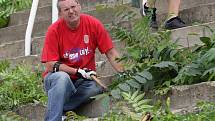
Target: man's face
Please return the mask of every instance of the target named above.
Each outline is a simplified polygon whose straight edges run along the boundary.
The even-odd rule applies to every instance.
[[[78,3],[74,0],[63,0],[65,1],[60,1],[59,4],[60,9],[59,13],[60,17],[65,19],[66,21],[67,22],[71,24],[73,23],[77,23],[79,21],[81,8],[80,4]]]

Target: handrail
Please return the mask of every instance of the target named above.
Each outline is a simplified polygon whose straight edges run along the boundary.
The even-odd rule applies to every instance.
[[[25,37],[25,56],[29,56],[31,53],[31,39],[34,23],[35,19],[38,6],[39,0],[33,0],[32,6],[31,9],[29,18],[27,27]]]
[[[58,19],[58,15],[57,2],[59,0],[52,0],[52,23],[53,23]]]

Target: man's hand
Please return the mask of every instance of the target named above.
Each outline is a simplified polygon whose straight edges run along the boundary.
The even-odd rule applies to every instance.
[[[81,78],[83,78],[87,79],[92,80],[92,77],[90,76],[95,75],[96,76],[97,75],[95,71],[88,70],[84,70],[79,68],[77,71],[77,75]]]

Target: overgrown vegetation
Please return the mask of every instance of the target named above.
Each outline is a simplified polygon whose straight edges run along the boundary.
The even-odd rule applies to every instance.
[[[17,11],[19,11],[24,9],[29,8],[32,2],[32,0],[0,0],[0,28],[7,26],[7,25],[9,21],[9,16],[13,13]]]
[[[106,114],[101,118],[100,117],[100,121],[214,121],[215,119],[215,103],[203,102],[201,102],[197,105],[198,107],[194,113],[188,113],[184,115],[177,114],[173,114],[170,110],[170,102],[169,97],[167,100],[165,109],[161,108],[159,101],[156,105],[152,106],[151,106],[147,104],[150,100],[146,99],[142,99],[136,102],[134,102],[134,100],[130,98],[124,98],[124,104],[122,99],[120,102],[116,103],[117,105],[115,106],[113,110],[112,110]],[[142,103],[143,111],[142,113],[139,109],[140,112],[136,111],[135,110],[136,105],[141,104]],[[150,111],[151,116],[150,119],[151,120],[144,120],[144,116],[145,117],[147,113],[146,111]],[[136,98],[141,97],[142,94],[135,95],[136,91],[132,96],[136,95]],[[127,102],[132,102],[131,105],[127,105],[126,106]],[[130,107],[134,106],[133,107],[133,108]]]
[[[0,111],[0,121],[28,121],[28,120],[18,115],[14,112],[9,111],[5,111],[1,113]]]
[[[110,87],[112,90],[111,94],[116,98],[121,98],[121,92],[128,92],[133,90],[137,90],[148,91],[153,89],[156,93],[161,94],[166,94],[170,87],[176,85],[182,85],[193,84],[205,81],[210,81],[215,79],[214,62],[215,58],[214,54],[215,50],[215,33],[213,29],[209,29],[212,36],[208,37],[200,37],[201,42],[202,40],[203,45],[197,45],[192,47],[184,48],[180,47],[177,43],[172,41],[170,37],[171,31],[159,31],[155,33],[152,33],[149,27],[149,18],[145,17],[139,20],[135,20],[132,18],[138,18],[136,14],[132,11],[126,8],[116,14],[116,21],[113,22],[108,26],[112,32],[113,38],[120,40],[125,44],[125,48],[123,48],[122,52],[126,52],[119,61],[124,61],[127,71],[120,75],[119,77]],[[134,26],[130,28],[126,28],[120,25],[123,22]]]
[[[110,96],[111,94],[114,98],[113,104],[109,104],[113,101],[109,98],[109,94],[98,95],[96,98],[103,101],[102,105],[103,105],[105,109],[110,111],[99,120],[104,121],[138,121],[143,119],[149,111],[153,117],[153,121],[215,121],[215,104],[211,103],[200,103],[198,112],[192,113],[185,115],[175,115],[170,110],[170,101],[168,98],[167,100],[165,109],[161,108],[161,104],[159,103],[152,105],[151,100],[145,98],[145,92],[149,91],[153,91],[157,94],[166,94],[172,86],[177,85],[193,84],[205,81],[210,81],[215,79],[215,69],[214,65],[215,55],[215,30],[209,29],[213,35],[209,37],[201,37],[200,40],[205,44],[192,47],[182,48],[172,41],[170,37],[171,31],[159,31],[156,33],[152,33],[149,27],[149,18],[143,18],[140,20],[133,20],[134,18],[138,18],[134,12],[126,8],[116,14],[116,20],[109,25],[110,30],[114,38],[122,41],[125,45],[122,51],[125,52],[122,57],[117,61],[123,61],[127,70],[123,73],[117,75],[115,80],[110,87],[111,91]],[[42,89],[41,78],[40,72],[24,65],[19,65],[15,67],[11,67],[7,61],[0,63],[0,111],[11,110],[23,104],[38,102],[44,103],[47,99]],[[10,113],[5,113],[1,115],[0,120],[12,120],[19,119],[16,114]],[[83,118],[69,113],[68,119],[78,119]],[[125,27],[120,25],[128,25]]]
[[[142,92],[138,95],[135,94],[135,97],[142,97],[144,92],[152,91],[160,95],[166,94],[171,88],[172,86],[179,85],[186,85],[198,83],[205,81],[210,81],[215,79],[214,62],[215,56],[215,33],[213,29],[206,27],[210,31],[212,36],[208,37],[199,37],[203,44],[204,45],[196,45],[192,47],[183,48],[177,44],[177,41],[173,42],[170,37],[171,31],[159,31],[153,34],[149,27],[149,18],[145,17],[139,20],[134,20],[138,18],[136,13],[126,7],[118,12],[115,17],[117,19],[107,26],[111,31],[114,38],[119,40],[125,44],[125,46],[121,52],[125,52],[122,57],[117,61],[123,61],[126,67],[126,71],[117,75],[115,80],[110,87],[111,94],[119,103],[126,97],[127,101],[123,101],[123,105],[118,105],[114,106],[103,120],[113,121],[122,120],[127,121],[140,120],[142,116],[146,113],[147,109],[139,112],[135,106],[139,105],[139,102],[147,102],[148,100],[142,98],[141,100],[135,101],[131,98],[132,92]],[[201,112],[196,114],[190,114],[183,116],[172,114],[169,109],[168,102],[167,107],[164,111],[160,106],[153,106],[155,107],[150,109],[154,116],[153,121],[178,121],[185,120],[193,121],[197,120],[201,121],[206,120],[210,121],[214,120],[214,110],[208,110],[205,103],[203,107],[206,109]],[[126,104],[129,102],[136,102],[133,104]],[[122,107],[118,108],[115,107]]]
[[[17,107],[24,104],[38,102],[45,103],[47,99],[45,94],[43,91],[42,86],[41,75],[38,71],[34,69],[34,70],[29,66],[22,64],[24,65],[19,65],[15,67],[10,66],[10,64],[6,61],[4,61],[0,63],[0,89],[0,111],[5,110],[12,110]]]

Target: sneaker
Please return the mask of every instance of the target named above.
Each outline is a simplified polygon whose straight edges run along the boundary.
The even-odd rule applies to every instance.
[[[144,7],[140,9],[140,14],[143,16],[149,16],[150,18],[150,27],[157,29],[158,27],[157,21],[156,18],[156,10],[158,9],[154,8],[150,8],[145,5],[144,6]]]
[[[62,117],[62,121],[75,121],[78,115],[74,112],[72,111],[66,111],[64,115]]]
[[[178,15],[177,17],[172,18],[169,20],[165,22],[165,29],[174,29],[181,28],[187,26],[184,24],[186,23],[182,21],[180,17],[179,19]]]
[[[67,118],[67,116],[62,116],[62,121],[65,121]]]

